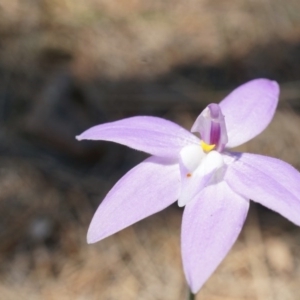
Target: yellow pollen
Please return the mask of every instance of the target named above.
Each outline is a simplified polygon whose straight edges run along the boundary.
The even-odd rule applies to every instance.
[[[209,152],[214,149],[216,145],[215,144],[209,145],[211,144],[206,144],[205,142],[201,141],[200,143],[202,148],[204,152]]]
[[[190,177],[193,175],[190,173],[189,173],[185,176]]]

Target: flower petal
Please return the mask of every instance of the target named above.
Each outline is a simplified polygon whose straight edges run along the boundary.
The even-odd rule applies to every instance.
[[[191,133],[173,122],[157,117],[140,116],[125,119],[92,127],[77,137],[78,140],[88,139],[89,140],[102,140],[114,142],[157,156],[166,157],[173,157],[177,156],[182,147],[192,143],[199,144],[199,139]]]
[[[232,191],[224,181],[215,185],[211,185],[204,189],[201,194],[185,207],[182,225],[182,238],[181,242],[183,265],[187,281],[193,293],[197,293],[204,283],[211,275],[226,255],[236,240],[240,232],[246,218],[250,202]]]
[[[180,187],[180,176],[178,164],[170,164],[164,159],[152,156],[132,169],[117,182],[107,195],[96,211],[89,228],[87,237],[88,243],[94,243],[127,227],[134,223],[155,213],[167,207],[178,199]]]
[[[200,154],[195,156],[195,162],[198,162],[198,167],[194,169],[190,169],[186,166],[192,164],[193,157],[191,151],[185,151],[192,147],[187,145],[180,153],[180,161],[181,183],[181,190],[180,195],[178,200],[178,204],[180,207],[184,206],[189,202],[204,188],[209,184],[210,184],[215,174],[215,171],[223,166],[224,162],[221,154],[216,151],[212,151],[205,155],[202,150],[200,146],[198,146]],[[198,161],[202,151],[203,154],[200,161]]]
[[[260,133],[265,129],[272,119],[278,102],[279,92],[279,86],[275,81],[271,81],[267,79],[256,79],[242,85],[229,94],[219,105],[220,105],[222,112],[225,117],[228,139],[227,147],[235,147],[248,141]]]
[[[260,155],[244,153],[235,153],[236,160],[228,166],[225,176],[226,181],[234,191],[245,197],[261,204],[277,212],[295,224],[300,225],[300,173],[290,165],[278,159]]]

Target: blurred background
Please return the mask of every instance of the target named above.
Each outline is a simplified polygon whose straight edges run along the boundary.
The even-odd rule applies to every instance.
[[[264,133],[239,149],[280,158],[300,169],[300,2],[296,0],[156,0],[152,1],[128,0],[0,0],[0,299],[39,299],[170,300],[185,299],[187,291],[180,258],[180,227],[182,211],[175,205],[94,245],[86,245],[86,234],[89,223],[98,205],[115,182],[132,167],[147,156],[112,143],[96,142],[76,142],[75,136],[93,125],[135,115],[153,115],[172,120],[189,129],[197,115],[209,102],[218,102],[236,86],[253,78],[265,77],[279,81],[282,90],[279,107],[272,123]],[[300,300],[300,229],[278,215],[252,203],[250,214],[239,239],[227,257],[198,295],[197,299],[221,300]]]

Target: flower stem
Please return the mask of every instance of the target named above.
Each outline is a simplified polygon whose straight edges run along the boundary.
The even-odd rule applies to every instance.
[[[188,300],[195,300],[195,294],[192,293],[190,289],[189,291],[188,298]]]

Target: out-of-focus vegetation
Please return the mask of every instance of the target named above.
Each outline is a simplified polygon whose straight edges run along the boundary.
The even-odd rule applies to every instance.
[[[277,80],[282,88],[281,101],[275,119],[264,133],[239,149],[274,156],[285,160],[300,168],[300,7],[298,0],[189,0],[185,1],[93,0],[0,0],[0,290],[0,299],[105,299],[165,299],[183,299],[186,295],[186,287],[182,271],[180,255],[180,225],[182,211],[175,205],[95,245],[86,245],[85,238],[88,225],[97,206],[116,180],[147,155],[113,144],[97,142],[76,142],[75,136],[92,125],[134,115],[155,115],[173,120],[188,128],[207,103],[220,101],[231,89],[252,78],[265,77]],[[253,205],[242,234],[231,252],[199,294],[199,299],[224,300],[252,299],[259,300],[298,300],[300,296],[300,229],[274,213]]]

